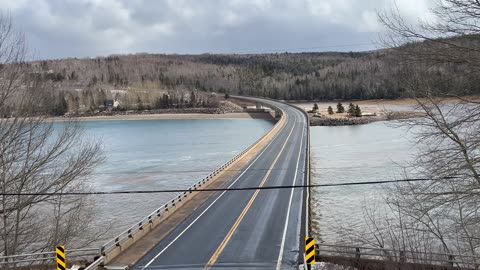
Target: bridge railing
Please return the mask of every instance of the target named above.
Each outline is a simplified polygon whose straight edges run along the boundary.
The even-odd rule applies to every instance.
[[[466,269],[478,269],[480,266],[480,256],[458,254],[440,253],[394,249],[367,247],[342,245],[316,244],[316,257],[320,259],[324,258],[335,257],[353,258],[357,260],[374,260],[401,263],[406,263],[426,265],[433,265],[455,267]]]
[[[302,112],[302,113],[306,118],[306,126],[307,130],[306,132],[307,136],[306,143],[305,149],[306,147],[305,168],[305,183],[306,185],[310,185],[310,165],[311,167],[310,160],[310,121],[308,113],[302,108],[298,106],[290,104],[288,104],[295,108]],[[306,210],[304,223],[304,231],[305,235],[302,236],[307,236],[310,232],[310,191],[308,187],[305,192],[305,202],[306,206],[305,208]]]
[[[309,188],[306,188],[304,196],[305,208],[305,217],[303,221],[304,225],[303,231],[301,233],[300,249],[299,249],[302,253],[303,266],[305,270],[309,269],[308,268],[306,261],[304,249],[303,240],[306,236],[310,235],[310,192]],[[310,118],[308,114],[304,109],[299,106],[285,102],[285,104],[289,105],[302,112],[302,113],[306,118],[306,132],[307,136],[305,148],[306,148],[305,167],[304,178],[305,176],[305,184],[310,185],[310,152]]]
[[[54,264],[56,260],[56,254],[53,250],[52,252],[43,252],[22,254],[16,255],[4,256],[0,256],[0,269],[4,268],[9,269],[16,267],[32,265],[45,264]],[[99,255],[99,248],[88,248],[84,249],[68,249],[64,251],[69,261],[91,261],[94,257]]]

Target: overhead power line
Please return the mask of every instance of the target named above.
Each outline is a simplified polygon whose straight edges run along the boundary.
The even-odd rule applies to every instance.
[[[334,187],[381,184],[394,183],[411,182],[430,181],[443,180],[456,179],[460,177],[443,177],[438,179],[426,178],[414,178],[394,180],[371,181],[359,182],[333,183],[320,184],[300,185],[265,186],[259,187],[226,188],[184,189],[147,190],[135,190],[113,191],[76,192],[70,192],[58,193],[54,192],[34,193],[0,193],[0,196],[53,196],[92,195],[109,195],[132,194],[144,194],[167,193],[196,192],[205,192],[228,191],[237,191],[260,190],[292,189],[293,188],[313,188]]]
[[[127,171],[121,172],[123,171],[97,172],[90,174],[92,175],[145,175],[152,174],[156,175],[165,174],[193,173],[208,173],[212,172],[215,168],[201,170],[200,169],[196,170],[167,170],[145,171]],[[315,168],[318,170],[342,170],[361,169],[365,169],[365,166],[346,166],[342,167],[323,167]],[[289,168],[250,168],[249,171],[264,171],[268,170],[277,171],[282,171],[289,170]],[[398,165],[385,166],[387,165],[378,165],[372,166],[370,164],[368,168],[406,168]],[[242,172],[246,169],[225,169],[222,171],[231,172]]]

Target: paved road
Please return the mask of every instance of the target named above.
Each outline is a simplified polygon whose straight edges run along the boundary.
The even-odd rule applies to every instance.
[[[249,269],[255,268],[270,269],[293,269],[303,257],[299,253],[302,236],[304,208],[304,189],[289,189],[255,190],[219,192],[210,198],[169,235],[164,239],[135,265],[134,269]],[[284,104],[273,102],[285,112],[287,119],[285,126],[278,132],[276,136],[245,169],[237,174],[226,186],[235,188],[248,187],[304,184],[304,177],[307,131],[306,117],[298,110]]]

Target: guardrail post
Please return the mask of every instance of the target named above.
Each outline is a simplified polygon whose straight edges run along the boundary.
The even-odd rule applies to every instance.
[[[448,255],[448,265],[451,267],[455,266],[454,265],[454,259],[455,261],[454,255]]]
[[[400,261],[401,263],[405,263],[406,262],[406,258],[405,253],[404,251],[400,251],[399,258],[400,256]]]
[[[361,261],[360,263],[361,252],[359,247],[356,247],[355,250],[355,258],[354,267],[360,269],[361,269],[360,265]]]

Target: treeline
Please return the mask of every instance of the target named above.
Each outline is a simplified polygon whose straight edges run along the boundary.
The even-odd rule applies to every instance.
[[[152,107],[164,98],[164,94],[168,94],[175,100],[174,104],[183,106],[190,103],[189,98],[191,91],[223,93],[262,96],[279,99],[296,100],[370,99],[395,99],[404,96],[403,82],[409,78],[405,76],[405,69],[413,69],[430,81],[439,81],[437,87],[439,91],[453,88],[462,90],[462,94],[475,94],[479,93],[476,77],[457,76],[466,72],[456,65],[440,65],[430,66],[417,61],[413,66],[398,65],[397,57],[404,57],[393,49],[368,52],[346,53],[333,52],[323,53],[292,53],[241,55],[162,55],[154,54],[118,55],[88,59],[70,59],[39,61],[30,63],[33,75],[53,84],[55,89],[67,92],[66,97],[74,92],[81,93],[87,92],[96,95],[98,91],[106,91],[106,96],[114,100],[115,96],[111,91],[121,90],[129,92],[129,97],[124,99],[124,103],[131,107],[141,104]],[[67,97],[67,103],[73,108],[77,107],[75,99],[86,100],[79,93],[78,97]],[[428,51],[429,43],[404,45]],[[199,103],[195,102],[195,106],[210,106],[207,98]],[[80,101],[78,107],[90,108],[92,104]],[[477,42],[477,38],[468,38],[466,42]],[[150,91],[158,92],[148,97],[145,93]]]
[[[218,108],[221,100],[224,96],[219,96],[214,93],[206,93],[193,90],[189,91],[183,91],[133,90],[118,90],[92,89],[61,90],[56,91],[49,88],[43,88],[43,94],[38,96],[36,105],[30,108],[32,114],[60,116],[67,114],[80,115],[86,113],[90,114],[95,113],[117,111],[129,111],[133,110],[137,111],[165,109],[204,108]],[[2,117],[10,117],[15,114],[17,108],[13,105],[4,109]]]

